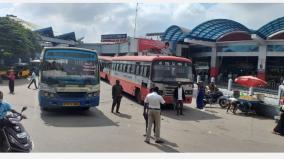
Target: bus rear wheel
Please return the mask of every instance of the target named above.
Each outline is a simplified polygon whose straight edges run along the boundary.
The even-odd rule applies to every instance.
[[[137,102],[137,103],[142,104],[141,95],[140,89],[139,91],[138,88],[135,92],[135,98]]]

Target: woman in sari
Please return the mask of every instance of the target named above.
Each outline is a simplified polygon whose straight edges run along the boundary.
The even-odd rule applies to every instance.
[[[198,92],[196,100],[197,108],[199,109],[203,109],[204,107],[204,103],[203,99],[204,101],[205,92],[205,88],[203,82],[200,81],[198,84]]]

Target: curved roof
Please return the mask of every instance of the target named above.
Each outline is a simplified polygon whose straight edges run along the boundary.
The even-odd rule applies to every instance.
[[[48,27],[46,28],[40,29],[33,31],[36,32],[43,36],[50,37],[54,37],[54,33],[52,27]]]
[[[189,30],[185,28],[175,25],[170,26],[167,30],[166,30],[162,36],[162,41],[179,41],[184,39],[182,38],[186,35],[185,34],[189,32]]]
[[[68,33],[56,36],[56,38],[62,39],[65,40],[71,40],[76,41],[76,37],[74,32],[69,32],[71,33]]]
[[[114,57],[113,56],[112,61],[143,61],[147,62],[161,60],[174,60],[184,62],[191,62],[191,60],[186,58],[171,56],[117,56],[119,57]]]
[[[284,17],[282,17],[277,19],[276,19],[272,21],[271,21],[257,30],[257,34],[263,38],[266,39],[273,34],[284,30]]]
[[[238,31],[239,32],[246,32],[250,34],[251,32],[248,28],[241,24],[235,21],[226,19],[215,19],[203,23],[195,27],[191,32],[186,35],[186,38],[209,41],[215,41],[219,39],[222,36],[229,33]]]

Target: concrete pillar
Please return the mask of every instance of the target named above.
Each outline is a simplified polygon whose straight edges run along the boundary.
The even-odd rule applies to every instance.
[[[180,44],[174,44],[176,45],[175,49],[176,50],[172,49],[174,53],[175,56],[180,56],[178,57],[182,56],[182,45]]]
[[[231,77],[228,81],[228,91],[231,91],[232,89],[232,81]]]
[[[217,55],[217,51],[216,46],[213,46],[212,48],[211,61],[210,66],[211,64],[210,72],[210,76],[215,78],[217,77],[219,73],[218,60]]]
[[[265,72],[266,64],[267,50],[267,46],[265,45],[260,45],[259,47],[258,60],[257,73],[257,77],[263,80],[265,80]]]

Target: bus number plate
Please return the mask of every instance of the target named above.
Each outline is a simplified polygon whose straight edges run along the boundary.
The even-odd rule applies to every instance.
[[[67,102],[63,103],[63,106],[80,106],[80,103],[78,102]]]

